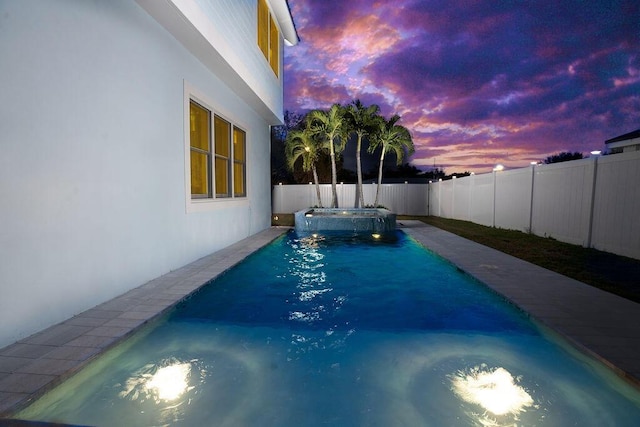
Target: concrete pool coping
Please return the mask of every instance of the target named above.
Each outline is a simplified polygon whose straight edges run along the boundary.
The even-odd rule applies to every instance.
[[[0,350],[0,418],[7,417],[80,370],[96,357],[151,321],[165,313],[176,303],[218,275],[229,269],[249,255],[288,231],[289,227],[272,227],[257,234],[153,280],[124,294],[6,347]],[[619,375],[640,386],[640,304],[635,303],[420,222],[399,220],[398,227],[435,253],[450,261],[460,269],[481,281],[527,312],[536,320],[563,336],[580,349],[602,361]]]

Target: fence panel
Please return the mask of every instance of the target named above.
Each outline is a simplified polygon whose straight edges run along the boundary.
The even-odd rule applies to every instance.
[[[453,199],[452,203],[453,207],[453,218],[468,221],[470,221],[471,192],[472,180],[461,178],[452,180],[453,194]]]
[[[502,228],[530,232],[530,219],[532,192],[532,181],[533,177],[531,168],[523,168],[499,172],[495,173],[495,226]]]
[[[355,196],[356,184],[337,184],[338,204],[339,207],[347,208],[355,206]],[[330,203],[324,206],[331,206]],[[331,186],[329,183],[329,190]]]
[[[439,181],[440,196],[440,211],[438,215],[445,218],[454,218],[453,213],[454,213],[453,204],[454,199],[453,190],[453,180],[449,180],[445,181]]]
[[[440,216],[441,206],[440,193],[441,195],[441,185],[442,181],[436,181],[438,182],[433,182],[429,184],[429,192],[428,196],[429,198],[428,205],[429,209],[428,214],[435,216]]]
[[[383,184],[380,189],[378,204],[383,206],[398,214],[427,215],[428,199],[428,184],[404,184]],[[273,213],[292,213],[302,209],[318,205],[315,185],[278,185],[273,187],[272,208]],[[337,184],[338,207],[350,208],[355,206],[355,184]],[[374,205],[377,184],[363,184],[363,190],[365,205]],[[326,207],[331,206],[331,184],[320,184],[322,205]]]
[[[404,184],[407,190],[406,208],[404,214],[409,215],[427,215],[428,209],[429,208],[428,203],[429,189],[428,184]]]
[[[593,180],[594,159],[585,159],[568,162],[537,166],[535,172],[532,220],[531,231],[536,235],[555,238],[562,241],[574,244],[583,245],[587,243],[591,205]]]
[[[598,249],[640,259],[640,152],[631,152],[602,157],[598,159],[592,234],[591,241],[591,246]]]
[[[494,218],[494,174],[483,174],[481,175],[474,175],[463,179],[471,181],[471,184],[470,221],[487,226],[493,226]]]

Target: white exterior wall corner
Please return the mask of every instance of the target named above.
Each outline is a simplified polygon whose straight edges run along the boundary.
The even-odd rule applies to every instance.
[[[238,96],[224,69],[218,74],[201,62],[170,33],[132,0],[89,1],[61,0],[28,0],[0,3],[0,92],[3,98],[0,107],[0,293],[0,347],[27,336],[270,226],[269,125],[275,120],[255,98]],[[184,81],[189,82],[214,102],[215,109],[247,132],[247,197],[228,203],[222,201],[211,211],[188,214],[185,207]]]
[[[217,0],[135,0],[197,58],[214,73],[222,78],[228,86],[249,104],[271,125],[283,124],[283,110],[282,47],[280,51],[280,77],[276,76],[257,45],[257,1]],[[278,23],[279,27],[287,29],[286,34],[291,37],[292,20],[287,7],[288,22],[284,13],[280,11]],[[270,2],[280,10],[283,0],[274,0]],[[297,37],[290,44],[297,43]]]

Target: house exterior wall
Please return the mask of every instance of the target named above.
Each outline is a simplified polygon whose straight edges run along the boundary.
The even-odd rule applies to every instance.
[[[631,152],[640,151],[640,138],[630,138],[625,140],[613,142],[606,142],[607,148],[610,153],[615,154]]]
[[[135,0],[159,22],[196,57],[211,70],[221,77],[232,89],[245,99],[274,125],[283,122],[283,93],[282,78],[275,75],[257,45],[257,0]],[[275,5],[286,4],[284,0],[266,0],[273,10]],[[282,67],[283,41],[281,36],[280,45],[280,70]]]
[[[277,121],[277,110],[281,108],[280,83],[267,79],[251,83],[266,100],[261,105],[224,72],[218,75],[144,9],[133,0],[57,0],[26,0],[0,3],[0,147],[0,347],[67,318],[181,266],[270,226],[269,126]],[[185,161],[184,85],[189,84],[213,102],[215,111],[244,129],[247,136],[247,198],[215,202],[207,212],[187,213]],[[242,20],[247,25],[252,18],[248,2],[238,2],[238,7],[246,8]]]
[[[256,0],[198,0],[197,3],[210,26],[217,29],[217,37],[208,39],[238,73],[271,109],[283,121],[283,92],[282,79],[276,77],[261,52],[256,48],[257,32]]]

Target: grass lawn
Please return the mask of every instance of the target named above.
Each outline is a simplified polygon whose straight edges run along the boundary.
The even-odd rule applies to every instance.
[[[488,227],[465,221],[454,220],[437,217],[415,217],[401,216],[402,219],[417,219],[426,223],[503,252],[601,289],[640,303],[640,260],[620,256],[597,250],[560,242],[551,238],[545,238],[517,231]]]

